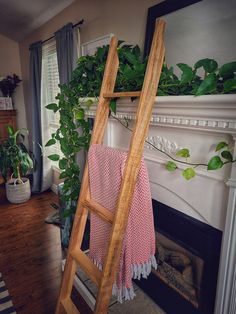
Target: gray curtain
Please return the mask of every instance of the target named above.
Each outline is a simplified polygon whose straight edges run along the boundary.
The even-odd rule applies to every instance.
[[[70,81],[71,77],[71,74],[73,70],[74,58],[74,42],[73,29],[73,25],[72,23],[68,23],[63,27],[56,32],[55,34],[56,42],[57,54],[59,73],[60,84],[66,84]]]
[[[73,28],[73,23],[68,23],[60,29],[55,33],[56,43],[57,54],[59,73],[60,84],[65,84],[69,83],[73,69],[77,66],[76,62],[78,58],[78,50],[79,50],[78,46],[80,42],[79,28]],[[81,177],[84,167],[85,159],[84,154],[81,150],[81,152],[77,154],[77,161],[81,169]]]
[[[30,86],[31,98],[32,118],[31,122],[32,128],[31,127],[32,133],[32,139],[33,143],[32,148],[34,156],[36,160],[37,166],[36,164],[36,169],[33,174],[33,181],[32,192],[41,192],[42,176],[42,168],[43,168],[41,147],[42,145],[41,119],[41,81],[42,59],[42,41],[37,42],[30,45]]]

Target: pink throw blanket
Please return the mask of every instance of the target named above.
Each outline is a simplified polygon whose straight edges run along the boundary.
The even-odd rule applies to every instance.
[[[121,303],[123,298],[127,299],[131,299],[135,296],[132,284],[132,278],[136,279],[145,278],[149,275],[152,266],[157,267],[155,256],[155,236],[151,198],[147,168],[142,160],[140,169],[134,193],[127,226],[126,233],[124,238],[121,257],[115,283],[113,286],[113,295],[117,296]],[[88,155],[89,176],[91,193],[91,198],[95,200],[100,204],[115,213],[115,211],[127,154],[126,152],[96,144],[91,146]],[[89,256],[101,270],[105,259],[108,246],[111,229],[111,225],[104,221],[94,214],[91,214],[90,251]]]

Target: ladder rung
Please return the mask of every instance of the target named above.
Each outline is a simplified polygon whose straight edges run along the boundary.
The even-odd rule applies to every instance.
[[[73,302],[70,297],[67,298],[61,301],[62,306],[63,304],[64,310],[67,312],[65,313],[76,314],[80,314],[79,310],[77,308]]]
[[[95,201],[91,199],[87,199],[83,202],[83,206],[89,209],[99,216],[101,218],[112,224],[114,219],[114,214],[106,208],[101,205]]]
[[[128,97],[140,97],[141,95],[141,91],[134,91],[132,92],[115,92],[107,93],[103,93],[103,97],[106,98],[111,98]]]
[[[101,281],[102,273],[98,268],[92,261],[82,250],[78,249],[76,249],[70,253],[73,258],[75,259],[78,264],[82,269],[92,280],[98,287]]]

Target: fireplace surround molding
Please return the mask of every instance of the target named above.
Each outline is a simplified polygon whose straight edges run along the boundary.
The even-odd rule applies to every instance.
[[[149,172],[151,189],[153,198],[192,217],[204,222],[222,231],[223,236],[216,302],[215,307],[215,314],[236,314],[236,272],[235,268],[236,262],[236,164],[228,165],[222,169],[212,172],[200,167],[196,167],[196,176],[188,183],[181,175],[181,170],[186,167],[181,166],[173,173],[168,173],[164,166],[169,159],[164,155],[154,150],[150,144],[145,144],[144,156]],[[166,96],[156,97],[147,140],[162,150],[173,155],[178,149],[186,147],[190,149],[191,157],[191,162],[207,162],[214,154],[214,148],[217,143],[223,140],[228,141],[234,152],[234,158],[236,158],[236,95],[208,95],[196,97],[192,96]],[[124,149],[128,148],[131,133],[118,123],[112,116],[109,120],[104,142],[108,146]],[[118,99],[116,117],[120,119],[126,119],[132,129],[134,123],[138,100],[132,101],[128,98],[119,100]],[[86,110],[86,116],[94,118],[96,113],[96,102]]]
[[[158,200],[163,203],[223,231],[225,223],[226,212],[229,189],[227,181],[231,182],[236,179],[231,176],[231,166],[224,167],[223,169],[216,171],[207,171],[205,167],[196,167],[196,177],[188,183],[182,176],[180,171],[187,167],[179,163],[178,170],[174,173],[168,173],[165,169],[164,165],[169,159],[164,155],[156,151],[151,144],[168,153],[174,155],[178,149],[186,147],[190,149],[191,157],[191,162],[207,162],[214,154],[214,146],[219,142],[223,140],[228,141],[232,147],[234,144],[234,137],[236,134],[236,108],[235,95],[208,95],[199,97],[189,96],[163,96],[156,99],[154,106],[147,140],[151,143],[145,145],[144,156],[149,170],[149,174],[153,198]],[[130,133],[114,119],[110,118],[105,139],[105,144],[122,149],[127,149],[130,137]],[[138,100],[133,102],[129,98],[118,100],[116,117],[120,119],[125,119],[129,122],[129,126],[133,127]],[[96,110],[96,103],[87,112],[88,116],[94,117]]]

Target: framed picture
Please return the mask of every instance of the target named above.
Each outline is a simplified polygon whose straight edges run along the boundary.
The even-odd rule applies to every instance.
[[[81,45],[81,50],[82,56],[89,55],[93,55],[96,51],[98,47],[102,47],[102,46],[110,44],[111,37],[114,35],[111,32],[110,34],[102,36],[103,37],[94,38],[96,39],[87,42]]]
[[[160,3],[149,8],[148,11],[146,27],[145,41],[144,50],[144,56],[147,56],[149,53],[152,41],[156,19],[162,16],[178,10],[195,3],[202,1],[203,0],[164,0],[164,1]]]
[[[12,110],[13,108],[12,102],[12,98],[8,97],[0,97],[0,110]]]

